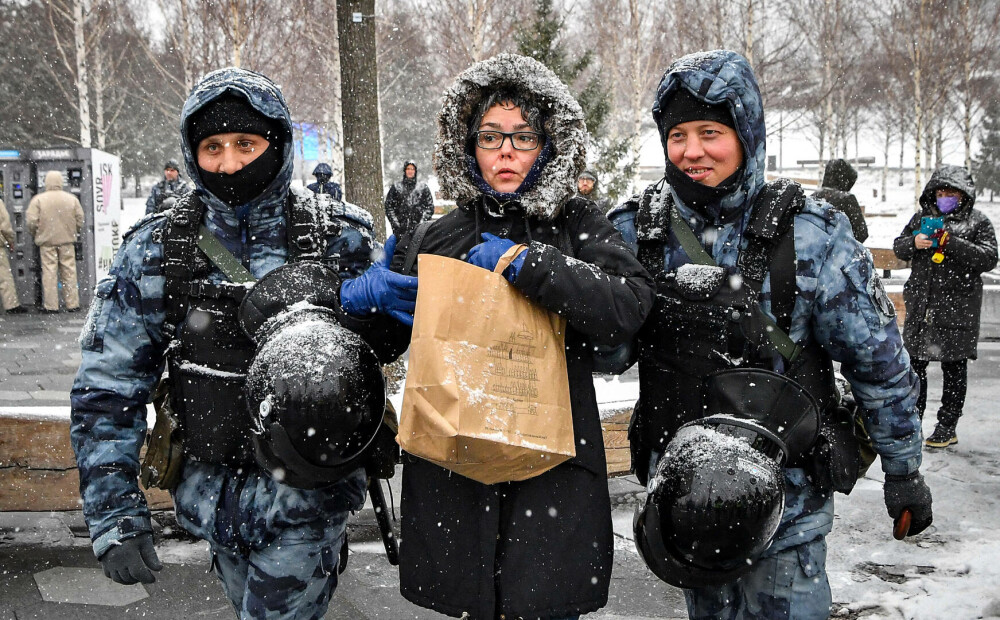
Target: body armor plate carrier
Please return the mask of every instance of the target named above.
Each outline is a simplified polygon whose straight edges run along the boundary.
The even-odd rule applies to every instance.
[[[238,309],[249,288],[247,284],[213,283],[206,278],[212,269],[211,261],[198,247],[198,236],[205,205],[193,194],[188,194],[168,212],[168,223],[163,235],[166,306],[165,330],[171,342],[168,351],[168,361],[171,404],[179,419],[186,454],[198,460],[237,467],[253,462],[252,430],[244,393],[246,374],[255,353],[255,346],[239,326]],[[300,197],[290,192],[287,205],[288,262],[315,260],[331,264],[338,271],[337,258],[325,257],[328,237],[338,235],[341,224],[312,205],[299,205]]]
[[[658,285],[655,305],[638,338],[640,394],[630,435],[649,449],[662,451],[682,425],[707,416],[703,384],[712,373],[738,367],[778,370],[804,387],[824,413],[835,406],[838,399],[830,357],[814,342],[797,351],[792,360],[784,359],[768,334],[771,325],[758,306],[758,298],[765,275],[771,272],[772,308],[778,327],[787,334],[795,295],[795,260],[792,221],[804,204],[804,194],[797,184],[779,181],[766,185],[755,202],[745,234],[748,242],[738,261],[738,277],[725,275],[720,268],[687,264],[672,272],[664,272],[664,248],[671,231],[671,212],[674,208],[671,192],[650,187],[642,197],[636,218],[640,261],[653,271]],[[805,466],[809,459],[804,454],[792,455],[789,466]],[[713,277],[708,272],[713,269],[724,275]],[[811,441],[819,429],[812,429]]]

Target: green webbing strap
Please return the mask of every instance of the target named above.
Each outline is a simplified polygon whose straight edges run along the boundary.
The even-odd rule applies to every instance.
[[[256,279],[231,252],[227,250],[215,236],[208,230],[206,226],[202,225],[199,230],[198,241],[198,246],[219,269],[228,277],[231,282],[238,284],[256,282]]]
[[[698,240],[688,224],[683,219],[678,212],[676,206],[671,206],[671,221],[674,234],[682,248],[691,260],[696,264],[716,266],[716,263]]]
[[[683,250],[694,263],[704,265],[718,266],[710,254],[705,250],[691,229],[674,207],[671,211],[672,230]],[[792,364],[802,351],[803,347],[795,343],[776,323],[771,317],[766,314],[758,303],[755,307],[757,315],[765,324],[765,330],[772,344],[781,356]]]

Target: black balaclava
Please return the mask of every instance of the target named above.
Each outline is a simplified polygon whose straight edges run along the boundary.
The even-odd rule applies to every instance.
[[[742,165],[729,177],[717,186],[713,187],[695,181],[671,162],[668,155],[666,159],[665,176],[669,184],[685,204],[698,212],[702,212],[704,207],[715,203],[733,191],[740,180],[743,167]],[[735,121],[725,104],[708,104],[696,98],[685,89],[680,88],[664,109],[660,122],[660,127],[667,132],[680,123],[697,120],[714,121],[735,129]]]
[[[223,133],[245,133],[259,135],[270,141],[268,148],[249,164],[233,174],[216,173],[198,169],[205,189],[230,206],[237,207],[258,198],[277,176],[283,165],[284,144],[287,139],[286,133],[280,122],[258,112],[245,98],[230,91],[207,104],[192,115],[188,122],[188,133],[192,150],[197,151],[198,144],[207,137]]]

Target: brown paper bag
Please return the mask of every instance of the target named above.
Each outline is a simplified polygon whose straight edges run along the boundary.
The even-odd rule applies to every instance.
[[[407,374],[397,442],[405,451],[484,484],[521,480],[536,476],[575,456],[574,438],[565,352],[565,319],[531,303],[500,274],[523,246],[514,246],[500,260],[494,273],[455,259],[426,254],[419,255],[419,283]]]

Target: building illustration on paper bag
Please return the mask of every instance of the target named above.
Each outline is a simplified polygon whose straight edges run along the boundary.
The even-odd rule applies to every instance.
[[[495,340],[489,347],[487,353],[492,363],[486,389],[488,393],[513,400],[512,409],[516,414],[536,415],[536,404],[527,401],[538,397],[538,372],[535,365],[537,357],[534,353],[536,336],[523,325],[520,330],[512,331],[505,340]]]

